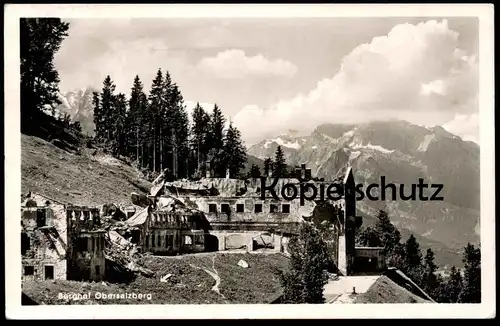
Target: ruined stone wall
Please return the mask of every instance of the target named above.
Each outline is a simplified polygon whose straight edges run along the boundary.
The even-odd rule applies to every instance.
[[[273,250],[278,252],[283,250],[282,237],[281,235],[267,232],[257,231],[237,231],[215,230],[208,234],[217,238],[218,251],[226,250],[243,249],[250,251],[258,249],[266,249]]]
[[[105,241],[105,232],[91,232],[87,233],[82,233],[78,235],[78,240],[83,244],[84,248],[81,247],[81,244],[75,244],[75,246],[71,260],[69,260],[70,278],[77,280],[91,280],[98,281],[104,279],[105,275],[105,256],[104,251]]]
[[[201,229],[200,216],[194,214],[190,214],[156,211],[149,214],[143,226],[143,239],[142,243],[144,251],[160,255],[169,255],[184,252],[200,252],[204,251],[205,247],[204,231]]]
[[[24,202],[21,209],[21,221],[22,229],[21,233],[22,277],[23,281],[30,280],[42,280],[46,278],[61,279],[67,279],[66,256],[67,252],[67,234],[64,204],[58,203],[40,195],[32,194],[30,200],[36,202],[37,207],[26,207]]]
[[[98,281],[105,278],[105,231],[101,229],[100,212],[98,208],[90,207],[68,206],[66,209],[66,215],[68,239],[68,259],[67,263],[68,279],[77,280],[91,280]]]
[[[191,196],[193,197],[180,197],[179,199],[185,204],[190,207],[204,212],[209,222],[260,222],[264,223],[273,222],[285,223],[290,222],[301,222],[303,216],[310,216],[315,206],[313,202],[307,201],[304,206],[300,206],[300,200],[287,201],[283,200],[279,201],[268,198],[261,200],[260,198],[228,197],[211,196],[201,197]],[[216,204],[216,212],[211,212],[210,204]],[[222,212],[224,204],[229,209],[228,213]],[[258,208],[256,213],[256,205],[261,205],[261,213]],[[271,206],[276,210],[272,213]],[[289,212],[283,212],[287,207]],[[237,210],[242,207],[243,211]]]

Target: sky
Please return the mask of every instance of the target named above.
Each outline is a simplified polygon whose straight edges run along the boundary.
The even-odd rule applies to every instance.
[[[183,94],[189,112],[198,101],[206,110],[211,111],[215,102],[226,116],[241,132],[247,146],[292,130],[301,134],[308,134],[321,123],[360,123],[378,120],[403,119],[419,125],[432,126],[439,125],[465,139],[479,142],[478,95],[478,19],[465,17],[399,18],[251,18],[225,19],[204,18],[150,19],[64,19],[70,23],[69,33],[55,57],[55,66],[60,75],[62,92],[89,87],[100,89],[107,74],[114,80],[117,92],[129,94],[135,74],[140,76],[147,93],[158,68],[169,72]]]

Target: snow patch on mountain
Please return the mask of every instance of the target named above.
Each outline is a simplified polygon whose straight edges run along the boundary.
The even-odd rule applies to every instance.
[[[385,153],[393,153],[394,151],[395,150],[390,150],[383,147],[379,145],[373,145],[370,143],[369,143],[366,145],[362,145],[362,143],[358,142],[352,142],[349,146],[350,148],[355,150],[358,149],[370,149]]]
[[[434,134],[430,134],[432,135],[427,135],[425,136],[423,141],[422,142],[419,146],[417,150],[423,152],[425,152],[427,149],[432,140],[436,139]]]
[[[300,149],[301,147],[297,140],[294,142],[288,141],[290,140],[283,139],[280,137],[270,141],[266,141],[264,144],[264,147],[267,148],[273,143],[276,143],[282,147],[284,147],[294,149]]]
[[[361,152],[359,151],[352,151],[350,154],[349,159],[350,161],[357,158],[361,155]]]

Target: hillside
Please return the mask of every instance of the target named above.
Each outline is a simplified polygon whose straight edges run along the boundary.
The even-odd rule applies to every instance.
[[[224,254],[213,253],[187,256],[169,257],[144,257],[142,263],[155,273],[151,279],[140,276],[129,284],[116,284],[104,282],[82,282],[57,280],[53,281],[30,282],[23,285],[23,293],[39,304],[174,304],[207,304],[211,303],[222,304],[226,303],[230,304],[269,303],[280,290],[277,271],[286,268],[288,260],[281,254]],[[96,292],[111,293],[151,293],[151,300],[124,299],[102,300],[93,299],[85,302],[58,298],[58,293],[87,293],[91,291],[93,297]],[[240,258],[248,262],[248,268],[243,268],[237,265]],[[208,272],[213,272],[220,278],[219,282]],[[166,281],[162,282],[160,278],[171,275]],[[216,284],[219,294],[215,289]]]
[[[100,205],[108,203],[130,203],[130,193],[133,192],[145,194],[149,193],[151,185],[134,167],[128,165],[124,162],[103,153],[94,148],[83,148],[63,149],[59,141],[49,142],[40,138],[22,134],[21,139],[21,186],[23,194],[29,191],[37,192],[60,201],[81,205]]]
[[[371,304],[378,303],[430,303],[430,302],[412,293],[406,289],[398,285],[386,276],[382,276],[375,281],[375,282],[368,290],[367,292],[360,294],[355,298],[353,303],[367,303]]]
[[[433,245],[432,250],[445,253],[446,261],[461,265],[459,251],[469,242],[475,244],[479,244],[479,147],[476,143],[465,141],[440,127],[428,128],[401,121],[389,121],[355,125],[325,124],[317,127],[315,131],[308,136],[294,137],[284,134],[274,139],[265,140],[249,148],[249,154],[261,159],[274,153],[278,145],[283,148],[288,162],[292,164],[306,163],[312,170],[312,174],[329,181],[337,170],[346,165],[352,165],[356,182],[363,185],[364,193],[368,184],[381,184],[381,176],[385,177],[387,183],[393,183],[399,188],[400,184],[405,184],[405,194],[409,194],[411,184],[417,184],[419,178],[423,178],[425,182],[445,185],[440,194],[445,199],[441,201],[400,200],[397,188],[397,200],[370,200],[366,198],[357,202],[359,215],[375,217],[379,209],[386,209],[395,225],[405,234],[414,233]],[[372,194],[378,195],[377,190],[372,190]]]

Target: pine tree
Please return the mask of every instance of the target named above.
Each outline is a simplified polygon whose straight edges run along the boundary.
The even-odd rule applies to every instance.
[[[114,104],[115,106],[115,97],[114,92],[116,87],[108,74],[105,79],[103,83],[103,87],[101,93],[100,105],[101,117],[101,127],[97,129],[103,133],[96,136],[106,143],[113,139],[115,121],[113,121],[115,117],[114,111],[115,111]]]
[[[113,128],[113,135],[112,144],[113,142],[112,150],[115,155],[125,155],[126,153],[127,136],[126,123],[126,119],[127,103],[125,95],[120,93],[115,97],[113,106],[114,108],[113,115],[112,119],[114,123]]]
[[[405,248],[407,263],[410,268],[413,268],[419,266],[422,262],[422,252],[421,254],[419,243],[417,242],[415,237],[411,234],[407,241],[405,243]]]
[[[224,130],[225,118],[216,103],[210,117],[210,127],[209,131],[207,144],[210,149],[209,152],[210,160],[214,170],[216,177],[221,177],[225,176],[224,156],[223,145],[224,134]]]
[[[424,274],[422,263],[422,254],[420,248],[421,247],[412,233],[405,243],[405,265],[403,271],[416,283],[420,285],[423,283],[422,281]]]
[[[236,177],[240,177],[240,170],[244,168],[247,158],[244,146],[241,137],[240,131],[230,123],[224,139],[224,145],[223,149],[224,153],[224,162],[225,166],[229,169],[230,176]]]
[[[255,164],[252,164],[251,168],[248,174],[248,177],[251,178],[260,178],[261,176],[261,172],[259,166]]]
[[[142,153],[141,148],[141,143],[143,136],[144,128],[142,128],[143,116],[145,113],[146,108],[145,95],[143,89],[143,85],[138,75],[136,75],[131,90],[129,102],[129,110],[127,116],[128,138],[127,151],[129,156],[133,159],[135,159],[140,166],[141,159],[140,158]]]
[[[325,271],[328,267],[329,261],[327,248],[318,231],[310,224],[306,222],[301,224],[301,226],[298,237],[294,237],[290,240],[288,245],[290,256],[289,270],[283,273],[280,280],[283,290],[283,303],[324,303],[323,289],[328,280],[327,275]]]
[[[468,243],[464,251],[463,257],[464,269],[463,286],[459,296],[459,302],[464,303],[481,303],[481,255],[480,248]]]
[[[391,222],[387,213],[383,210],[379,210],[379,211],[375,225],[375,230],[378,236],[382,243],[381,243],[385,250],[384,250],[386,254],[390,253],[397,244],[400,243],[401,237],[400,233],[397,229]]]
[[[95,137],[96,139],[100,139],[102,140],[104,133],[103,129],[104,125],[103,121],[104,121],[102,110],[100,104],[100,93],[96,92],[93,92],[93,101],[92,101],[94,109],[93,112],[93,120],[95,127]]]
[[[269,157],[264,160],[264,171],[265,177],[268,177],[273,170],[274,170],[273,166],[273,162],[271,158],[270,159]]]
[[[382,241],[380,239],[379,235],[376,231],[376,230],[370,227],[366,227],[358,231],[357,236],[356,242],[361,246],[376,247],[378,247],[382,245]]]
[[[148,122],[149,134],[147,138],[150,156],[149,159],[149,168],[154,172],[158,171],[159,166],[158,163],[160,158],[158,154],[160,145],[159,146],[160,131],[163,124],[165,105],[164,85],[162,69],[158,69],[155,79],[153,81],[148,100],[149,102],[147,118]]]
[[[179,88],[175,83],[170,82],[170,88],[168,89],[167,116],[170,120],[167,124],[170,128],[170,133],[171,139],[170,144],[173,155],[175,152],[175,159],[171,160],[175,165],[174,174],[178,177],[187,177],[189,174],[188,168],[189,150],[189,121],[187,112],[185,108],[183,97]],[[166,75],[170,80],[170,75],[167,71]]]
[[[68,35],[69,23],[64,22],[57,18],[20,18],[20,63],[21,83],[20,87],[21,113],[21,132],[29,132],[34,128],[36,121],[36,117],[40,114],[44,108],[50,107],[54,114],[55,107],[61,103],[58,98],[59,86],[59,74],[55,69],[53,61],[55,53],[58,51],[64,38]]]
[[[195,152],[196,164],[198,174],[205,173],[204,168],[208,153],[207,141],[209,130],[210,117],[198,103],[197,103],[193,111],[192,116],[193,123],[192,130],[193,135],[192,140],[192,147],[194,154]]]
[[[278,178],[282,177],[286,177],[287,172],[286,169],[286,163],[283,150],[282,150],[281,146],[278,146],[276,151],[275,153],[273,176]]]
[[[459,296],[463,285],[463,281],[460,269],[457,269],[454,265],[450,269],[449,275],[445,281],[444,290],[445,298],[442,302],[453,303],[459,303]]]
[[[424,259],[425,263],[425,270],[423,280],[423,285],[426,292],[434,298],[438,297],[437,292],[439,288],[438,279],[435,273],[437,269],[437,265],[433,262],[435,257],[432,249],[428,248]]]

